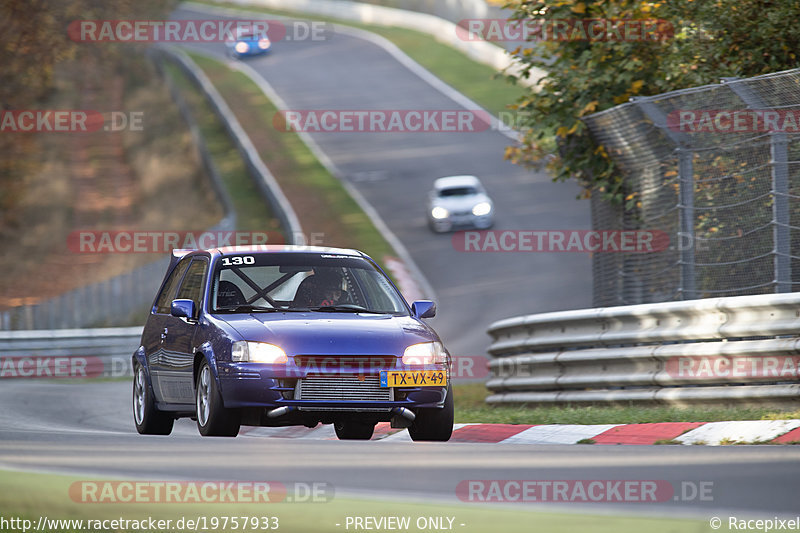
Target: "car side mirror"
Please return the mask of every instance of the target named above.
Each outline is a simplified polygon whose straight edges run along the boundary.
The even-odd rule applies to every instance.
[[[436,304],[429,300],[419,300],[414,302],[411,307],[413,315],[418,318],[430,318],[435,317],[436,313]]]
[[[189,299],[176,299],[171,302],[170,312],[172,316],[181,318],[194,319],[196,310],[194,301]]]

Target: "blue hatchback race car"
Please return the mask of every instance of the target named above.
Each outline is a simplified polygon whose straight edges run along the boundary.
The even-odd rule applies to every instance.
[[[333,424],[339,439],[370,439],[377,422],[391,422],[392,427],[407,427],[413,440],[448,441],[453,429],[453,396],[450,384],[451,358],[436,333],[421,319],[435,316],[434,302],[418,301],[409,306],[391,281],[368,256],[358,251],[332,248],[284,246],[260,246],[175,251],[143,331],[141,345],[134,354],[133,414],[139,434],[170,434],[176,417],[194,417],[203,436],[237,436],[241,425],[273,426]]]
[[[270,50],[272,44],[267,34],[250,31],[241,31],[236,34],[235,38],[230,39],[225,42],[228,53],[232,58],[240,59],[244,57],[264,54]]]

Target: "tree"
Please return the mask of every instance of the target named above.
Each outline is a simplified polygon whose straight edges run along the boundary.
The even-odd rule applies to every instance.
[[[648,96],[683,88],[717,82],[725,76],[747,77],[797,67],[796,51],[800,49],[800,36],[792,24],[800,15],[800,3],[762,0],[723,0],[709,1],[673,0],[658,2],[615,0],[589,2],[572,0],[523,1],[507,4],[514,10],[511,20],[529,24],[539,21],[546,28],[557,21],[585,21],[592,19],[613,20],[660,20],[655,39],[582,39],[578,31],[576,39],[556,40],[551,34],[534,35],[530,45],[521,46],[513,52],[525,66],[524,74],[534,67],[546,70],[547,75],[512,107],[520,112],[519,124],[524,133],[521,144],[507,148],[506,157],[519,164],[530,166],[546,161],[556,180],[576,178],[590,195],[593,189],[617,204],[625,199],[624,185],[612,159],[591,137],[580,117],[624,103],[632,96]]]

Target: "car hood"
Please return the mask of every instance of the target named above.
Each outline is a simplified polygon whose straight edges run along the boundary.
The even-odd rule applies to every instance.
[[[440,206],[452,212],[465,211],[470,211],[477,204],[481,202],[491,202],[487,195],[483,194],[476,194],[478,195],[446,197],[437,197],[432,200],[432,206]]]
[[[226,318],[226,322],[240,334],[243,340],[266,342],[278,345],[289,355],[401,355],[406,347],[417,343],[438,340],[436,334],[422,322],[409,316],[317,312],[293,313],[259,313],[234,315]]]

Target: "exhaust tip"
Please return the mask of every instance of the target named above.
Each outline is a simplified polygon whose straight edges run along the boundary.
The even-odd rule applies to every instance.
[[[405,418],[410,421],[414,421],[416,416],[414,412],[404,407],[394,407],[391,412],[394,414],[399,415]]]
[[[272,410],[267,413],[267,418],[276,418],[284,415],[296,409],[294,406],[282,406],[284,407],[279,407]]]

